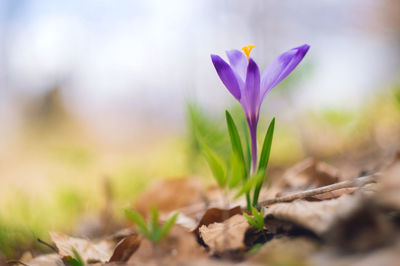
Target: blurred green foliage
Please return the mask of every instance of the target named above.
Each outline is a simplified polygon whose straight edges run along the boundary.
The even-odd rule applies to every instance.
[[[157,243],[163,239],[168,233],[177,220],[179,213],[175,213],[167,219],[163,225],[160,225],[158,208],[152,205],[150,212],[150,219],[146,222],[144,218],[140,213],[135,210],[125,209],[125,216],[136,225],[136,228],[140,234],[152,241],[153,243]]]
[[[397,104],[397,105],[400,109],[400,84],[396,86],[394,90],[394,94],[395,100]]]

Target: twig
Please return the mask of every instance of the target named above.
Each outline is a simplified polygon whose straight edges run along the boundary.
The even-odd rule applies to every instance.
[[[340,182],[326,186],[316,188],[304,191],[293,193],[289,195],[279,197],[262,201],[258,203],[256,207],[259,208],[263,206],[270,205],[276,203],[285,202],[289,202],[294,200],[312,196],[344,188],[359,187],[369,183],[375,183],[377,180],[377,176],[379,176],[379,172],[375,174],[373,174]]]
[[[57,248],[50,244],[44,241],[39,238],[37,238],[37,241],[42,244],[48,247],[57,253],[58,253],[58,252]]]

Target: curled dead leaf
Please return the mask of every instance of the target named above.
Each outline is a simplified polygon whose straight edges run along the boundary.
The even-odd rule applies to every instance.
[[[226,251],[233,250],[242,250],[246,248],[244,241],[245,234],[249,226],[247,220],[244,216],[236,214],[230,218],[221,223],[214,223],[207,225],[202,225],[199,230],[201,237],[206,245],[210,248],[211,251],[218,253],[222,253]]]
[[[124,262],[128,261],[130,257],[134,254],[137,249],[139,248],[141,240],[140,236],[136,234],[132,234],[132,235],[126,237],[118,243],[114,250],[114,251],[109,261],[110,262]]]
[[[227,209],[212,208],[208,209],[204,214],[200,220],[198,225],[194,231],[193,229],[193,233],[198,237],[199,237],[199,228],[203,226],[204,225],[206,226],[213,223],[220,223],[235,215],[239,214],[243,214],[240,206],[236,206],[236,207],[226,210]]]

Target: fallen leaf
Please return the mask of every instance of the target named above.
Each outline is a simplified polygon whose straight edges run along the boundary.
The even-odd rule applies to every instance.
[[[211,208],[206,211],[203,215],[198,224],[196,228],[193,232],[198,238],[199,236],[199,228],[203,226],[204,225],[206,226],[213,223],[220,223],[235,215],[239,214],[243,214],[240,206],[236,206],[236,207],[229,209],[230,210],[215,208]]]
[[[249,225],[246,218],[241,215],[237,214],[221,223],[214,223],[207,225],[202,225],[199,230],[201,237],[206,245],[210,248],[211,251],[218,253],[222,253],[226,251],[233,250],[242,250],[246,248],[244,241],[245,234],[247,230],[250,226]]]
[[[128,261],[128,264],[139,265],[190,265],[194,260],[207,258],[208,257],[204,249],[198,243],[194,235],[183,228],[179,226],[174,226],[165,238],[155,245],[149,240],[145,238],[142,239],[140,246],[136,252],[132,255]]]
[[[71,237],[61,233],[54,232],[50,232],[51,239],[55,244],[58,250],[59,255],[61,258],[72,257],[74,256],[72,250],[75,249],[86,263],[102,262],[103,263],[108,261],[112,254],[113,247],[113,243],[110,241],[102,241],[98,243],[93,243],[88,240],[84,239]]]
[[[177,179],[166,179],[158,180],[144,193],[140,196],[135,205],[135,209],[145,216],[149,215],[150,206],[157,206],[160,212],[168,213],[177,209],[194,204],[204,202],[205,192],[203,186],[200,181],[193,178],[181,178]]]
[[[327,243],[349,253],[359,252],[363,252],[386,245],[392,244],[399,235],[399,230],[397,229],[392,217],[400,213],[395,214],[391,211],[386,210],[377,205],[375,201],[371,199],[364,199],[360,205],[359,205],[345,216],[343,216],[339,219],[335,219],[325,234],[324,237]]]
[[[274,204],[265,209],[265,216],[271,215],[276,218],[294,223],[312,231],[318,234],[322,234],[329,228],[333,221],[339,217],[344,216],[360,204],[361,201],[360,196],[352,195],[344,195],[336,199],[334,199],[316,202],[312,202],[304,200],[298,200],[291,202]]]
[[[141,240],[140,236],[136,234],[132,234],[132,235],[126,237],[118,243],[114,250],[113,254],[110,259],[109,262],[126,262],[131,256],[139,248]]]
[[[378,184],[376,198],[380,204],[400,211],[400,151],[394,158],[387,168],[384,170],[379,178],[379,182]]]
[[[327,164],[322,162],[318,162],[313,159],[309,158],[297,164],[285,172],[282,178],[279,185],[285,190],[294,190],[305,189],[323,186],[329,185],[338,182],[341,176],[339,170]]]
[[[55,266],[53,265],[59,266],[63,266],[65,265],[63,261],[61,260],[59,255],[57,254],[47,254],[45,255],[41,255],[34,258],[26,262],[26,265],[33,266]]]
[[[317,250],[318,246],[314,241],[311,241],[307,238],[296,238],[283,237],[279,238],[275,238],[263,245],[258,252],[249,258],[248,263],[251,265],[294,265],[299,266],[314,265],[309,263],[309,257]],[[320,264],[314,264],[317,265],[325,265],[322,263]]]

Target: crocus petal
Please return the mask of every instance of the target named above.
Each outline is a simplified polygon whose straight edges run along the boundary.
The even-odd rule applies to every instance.
[[[221,80],[226,87],[235,98],[239,101],[240,101],[241,97],[241,93],[238,81],[236,76],[229,64],[225,62],[222,58],[217,55],[211,55],[211,58],[215,68]]]
[[[305,43],[304,45],[294,48],[282,54],[272,61],[270,65],[267,67],[263,73],[261,81],[261,87],[262,101],[268,92],[290,74],[301,61],[309,49],[311,47]]]
[[[246,100],[248,105],[248,109],[250,112],[250,117],[258,117],[260,89],[260,73],[259,69],[257,65],[251,57],[249,60],[247,71],[245,85],[245,90]]]
[[[231,66],[238,76],[244,81],[245,81],[246,75],[246,69],[248,64],[246,56],[240,51],[238,50],[230,50],[225,52],[229,60]]]
[[[246,77],[245,88],[245,98],[247,105],[242,107],[245,109],[246,116],[250,131],[252,148],[252,158],[253,166],[252,164],[253,171],[255,170],[257,161],[257,127],[259,116],[260,103],[259,99],[260,95],[260,73],[259,69],[257,65],[251,57],[248,64]]]

